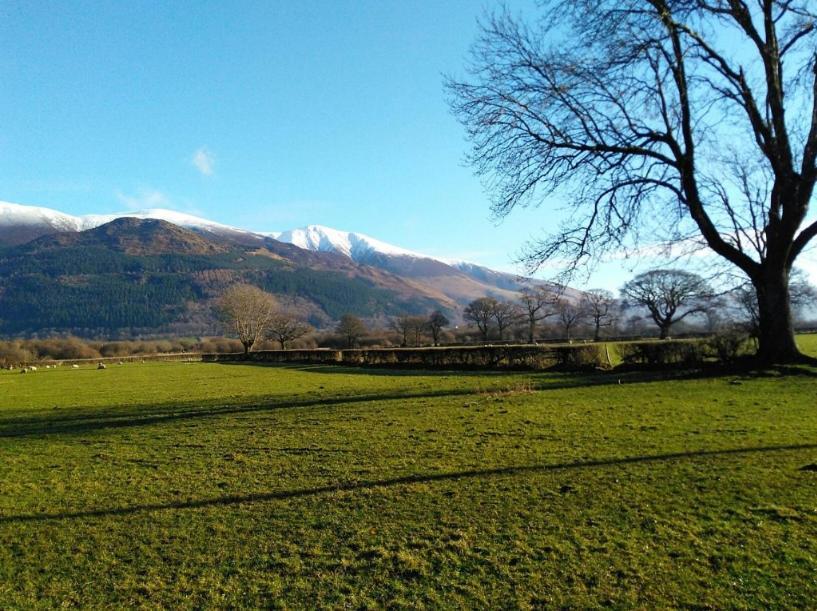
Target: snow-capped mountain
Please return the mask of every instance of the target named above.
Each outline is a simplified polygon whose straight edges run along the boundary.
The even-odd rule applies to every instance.
[[[318,225],[310,225],[305,227],[268,235],[279,241],[286,242],[307,250],[340,254],[359,264],[373,266],[433,288],[460,303],[464,304],[476,298],[488,295],[508,299],[515,299],[518,292],[528,281],[513,274],[499,272],[473,263],[441,259],[392,245],[361,233],[338,230]]]
[[[279,232],[256,232],[219,223],[192,215],[165,209],[153,209],[112,214],[95,214],[75,216],[48,208],[0,202],[0,246],[16,246],[46,235],[90,230],[120,218],[153,219],[165,221],[210,237],[224,238],[246,246],[264,247],[271,240],[324,256],[338,256],[356,264],[379,269],[402,278],[424,290],[431,290],[443,297],[463,305],[476,298],[488,295],[508,299],[515,299],[518,292],[528,281],[513,274],[500,272],[472,263],[440,259],[387,243],[359,232],[343,231],[319,225],[315,225]]]
[[[120,218],[154,219],[166,221],[179,226],[214,234],[230,234],[255,235],[250,232],[191,215],[167,209],[151,209],[139,211],[131,211],[114,214],[94,214],[75,216],[44,207],[24,205],[0,201],[0,246],[7,246],[21,244],[41,236],[55,233],[84,231],[95,228]]]
[[[424,255],[386,243],[361,233],[343,231],[319,225],[310,225],[305,227],[281,232],[274,232],[267,234],[277,240],[295,245],[306,250],[325,252],[334,252],[345,255],[356,261],[361,261],[374,254],[379,254],[393,256],[406,256],[424,258],[431,258]]]

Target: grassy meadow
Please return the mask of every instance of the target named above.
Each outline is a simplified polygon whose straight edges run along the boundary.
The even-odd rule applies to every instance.
[[[4,372],[0,381],[0,607],[342,607],[457,607],[524,608],[571,606],[759,608],[812,606],[817,598],[817,465],[817,415],[817,370],[801,369],[799,374],[662,379],[656,374],[436,373],[315,367],[169,363],[144,363],[96,369],[49,369],[26,375]],[[809,336],[806,348],[817,353],[817,343]]]

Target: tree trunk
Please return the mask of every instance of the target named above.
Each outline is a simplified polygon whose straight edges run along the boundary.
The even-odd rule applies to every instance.
[[[246,357],[248,355],[250,347],[250,344],[243,342],[242,344],[244,348],[244,356]]]
[[[793,321],[788,284],[789,276],[787,270],[772,270],[766,269],[755,282],[755,288],[757,292],[759,320],[758,339],[758,360],[765,364],[796,362],[803,359],[795,342]]]
[[[668,338],[669,334],[670,326],[672,325],[661,325],[660,328],[660,339],[664,340]]]
[[[595,324],[594,337],[594,342],[599,342],[600,340],[600,320],[596,320]]]
[[[531,320],[529,324],[529,334],[528,341],[529,339],[529,344],[533,344],[534,342],[535,337],[536,325],[535,321]]]

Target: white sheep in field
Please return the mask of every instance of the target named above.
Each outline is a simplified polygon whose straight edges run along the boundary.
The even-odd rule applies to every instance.
[[[28,372],[28,369],[24,368],[22,369],[21,369],[20,373],[24,374]]]
[[[106,369],[106,365],[103,363],[99,363],[97,367],[98,370],[102,370]]]
[[[30,366],[29,369],[30,371],[35,372],[36,372],[38,368],[35,366]]]
[[[79,365],[78,364],[74,364],[73,363],[72,368],[77,369],[79,369]]]

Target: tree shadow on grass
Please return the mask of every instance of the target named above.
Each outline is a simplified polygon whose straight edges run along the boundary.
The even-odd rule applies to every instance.
[[[89,407],[69,408],[69,415],[54,410],[27,417],[0,418],[0,439],[93,433],[102,430],[145,426],[234,415],[268,412],[284,409],[304,409],[359,405],[378,402],[408,401],[427,399],[442,399],[471,396],[485,392],[513,391],[512,385],[505,389],[501,386],[484,388],[446,388],[435,390],[424,389],[419,392],[388,392],[326,396],[302,395],[269,397],[254,401],[248,400],[230,404],[195,401],[121,406],[111,408]],[[618,383],[623,379],[606,375],[574,375],[554,377],[542,384],[533,384],[534,390],[544,392]],[[657,381],[655,375],[636,373],[623,378],[627,383]]]
[[[34,437],[61,434],[80,434],[101,430],[154,425],[189,420],[243,414],[248,414],[286,409],[304,409],[350,405],[380,401],[391,401],[454,397],[473,394],[473,389],[457,389],[415,393],[390,393],[324,397],[318,398],[281,398],[250,403],[226,404],[203,404],[199,402],[180,402],[109,408],[71,408],[71,415],[58,415],[50,413],[35,417],[0,419],[0,438]]]
[[[512,383],[508,388],[493,386],[482,388],[447,388],[414,392],[389,392],[316,397],[312,394],[266,397],[256,400],[248,399],[232,403],[191,401],[154,404],[119,406],[111,408],[89,407],[69,408],[71,413],[66,415],[56,410],[41,412],[32,417],[0,418],[0,438],[36,437],[66,434],[84,434],[102,430],[144,426],[234,415],[268,412],[283,409],[305,409],[385,402],[473,396],[482,393],[514,391]],[[689,370],[679,369],[675,371],[644,371],[576,373],[528,372],[533,391],[542,392],[619,384],[652,383],[720,377],[725,375],[724,370]],[[321,365],[259,364],[265,366],[295,369],[319,373],[349,373],[370,375],[374,370],[380,375],[427,375],[420,371],[351,368]],[[817,376],[817,372],[800,368],[790,368],[783,371],[769,371],[768,375],[798,375]],[[491,372],[493,382],[504,376],[511,381],[519,381],[519,372]],[[438,371],[435,375],[457,376],[462,372]],[[485,377],[485,372],[468,372],[470,376]],[[733,370],[730,375],[741,372]]]
[[[296,499],[327,494],[403,486],[407,485],[486,478],[558,471],[626,466],[636,464],[666,462],[715,457],[817,449],[816,443],[710,450],[702,450],[642,456],[607,458],[582,461],[547,464],[510,466],[487,469],[476,469],[445,473],[419,474],[370,481],[338,483],[318,487],[217,497],[182,502],[154,503],[102,509],[93,509],[70,512],[27,514],[0,516],[0,524],[124,516],[145,512],[172,510],[187,510],[229,506],[271,501]]]

